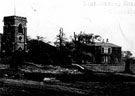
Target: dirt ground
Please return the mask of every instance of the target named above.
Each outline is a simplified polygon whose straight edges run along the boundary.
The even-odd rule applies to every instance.
[[[83,66],[89,69],[94,71],[92,73],[88,71],[85,72],[79,71],[76,69],[69,68],[57,66],[47,65],[49,66],[31,65],[25,65],[20,68],[16,70],[9,68],[9,66],[5,65],[0,65],[0,96],[134,96],[135,94],[135,76],[133,75],[127,74],[122,71],[123,66],[117,66],[114,68],[115,66],[97,66],[85,65]]]

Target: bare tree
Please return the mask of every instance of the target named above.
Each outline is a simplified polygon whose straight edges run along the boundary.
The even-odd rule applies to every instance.
[[[59,33],[56,38],[57,38],[55,42],[53,43],[57,46],[56,47],[62,48],[61,47],[65,46],[65,45],[67,38],[66,38],[64,33],[63,32],[63,28],[61,27],[59,31]]]
[[[83,34],[81,30],[80,34],[76,35],[76,38],[74,38],[80,42],[80,43],[87,44],[94,43],[95,41],[96,40],[101,41],[101,36],[99,35],[95,35],[92,33],[88,34],[84,33]]]

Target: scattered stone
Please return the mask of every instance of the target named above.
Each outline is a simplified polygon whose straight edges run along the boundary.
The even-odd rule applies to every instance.
[[[8,74],[4,74],[4,77],[8,77]]]

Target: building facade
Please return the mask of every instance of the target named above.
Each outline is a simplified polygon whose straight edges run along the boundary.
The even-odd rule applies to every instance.
[[[117,45],[110,43],[95,43],[95,47],[94,45],[95,49],[95,55],[94,53],[95,61],[96,63],[107,64],[117,64],[121,63],[121,47]]]
[[[84,59],[83,57],[78,59],[78,60],[80,59],[80,61],[85,61],[85,63],[89,63],[100,64],[120,64],[121,62],[121,47],[117,45],[110,43],[98,42],[96,42],[92,44],[84,44],[80,46],[79,47],[79,51],[84,53],[85,52],[83,55],[84,56],[85,56]],[[90,57],[86,59],[86,56],[87,53],[87,57]]]

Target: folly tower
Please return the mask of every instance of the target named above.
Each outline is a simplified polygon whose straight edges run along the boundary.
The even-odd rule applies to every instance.
[[[3,30],[4,28],[3,32],[2,41],[2,54],[5,55],[10,55],[16,51],[26,52],[24,51],[26,51],[26,47],[27,43],[26,44],[27,31],[26,22],[27,24],[27,19],[26,17],[14,16],[6,16],[3,21],[4,23]]]

